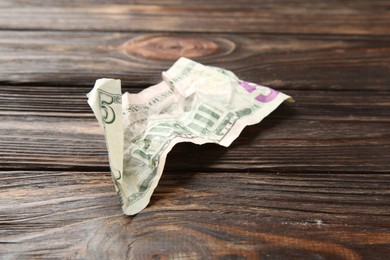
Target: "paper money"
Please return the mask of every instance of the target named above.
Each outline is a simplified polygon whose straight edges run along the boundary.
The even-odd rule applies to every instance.
[[[167,71],[162,73],[163,81],[136,94],[122,93],[120,80],[108,79],[98,79],[93,89],[88,95],[88,102],[105,133],[111,172],[116,189],[122,200],[123,212],[128,215],[136,214],[147,206],[162,174],[167,155],[174,145],[180,142],[191,142],[197,144],[216,143],[227,147],[236,139],[245,126],[258,123],[284,101],[291,97],[270,88],[241,80],[233,73],[225,69],[203,65],[185,58],[181,58]]]

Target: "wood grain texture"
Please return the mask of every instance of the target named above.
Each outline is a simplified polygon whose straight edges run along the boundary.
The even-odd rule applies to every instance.
[[[203,146],[183,144],[174,149],[172,170],[252,170],[267,169],[293,171],[323,170],[325,166],[328,171],[385,171],[389,168],[390,158],[388,151],[390,147],[389,92],[368,92],[362,97],[361,92],[307,91],[291,91],[287,93],[296,99],[296,104],[285,104],[260,124],[247,129],[229,149],[210,144]],[[12,169],[26,169],[26,167],[57,168],[103,167],[107,166],[105,141],[101,130],[87,104],[85,95],[89,88],[74,88],[69,95],[69,88],[63,87],[58,88],[48,87],[41,93],[42,87],[21,87],[5,87],[0,92],[1,124],[0,131],[4,134],[0,138],[0,155],[4,160],[0,162],[0,167]],[[192,153],[191,157],[183,160],[182,154]]]
[[[97,78],[105,77],[120,78],[125,86],[131,87],[148,86],[161,82],[161,71],[167,70],[179,56],[189,56],[202,63],[221,67],[232,70],[241,78],[280,89],[389,90],[390,82],[389,70],[390,66],[390,38],[339,36],[270,36],[257,34],[249,35],[223,34],[191,34],[89,33],[61,32],[28,32],[0,31],[0,62],[3,66],[0,72],[0,84],[50,84],[72,86],[76,85],[91,86]]]
[[[244,32],[259,33],[339,34],[383,35],[390,33],[389,9],[390,3],[386,1],[333,1],[329,2],[321,1],[236,1],[228,3],[220,1],[204,1],[200,3],[196,1],[153,1],[148,4],[146,1],[138,1],[131,3],[122,0],[110,1],[85,1],[81,4],[77,1],[52,1],[48,0],[32,1],[23,1],[3,0],[0,11],[0,29],[8,29],[29,30],[33,29],[58,30],[117,31],[152,31],[221,32],[240,33]]]
[[[17,259],[24,258],[35,259],[43,256],[51,258],[89,258],[93,256],[112,259],[206,259],[313,258],[346,259],[377,258],[389,254],[390,235],[389,194],[389,174],[350,174],[340,173],[326,174],[313,172],[309,174],[294,173],[244,172],[165,172],[149,207],[135,217],[130,218],[122,215],[119,202],[107,172],[27,171],[2,171],[0,195],[3,201],[0,207],[1,224],[0,239],[0,252],[3,257]]]
[[[390,7],[390,1],[261,0],[213,1],[199,0],[111,0],[0,0],[0,259],[334,259],[387,259],[390,254]],[[199,146],[185,143],[176,145],[169,155],[163,175],[149,206],[135,217],[124,216],[110,176],[103,133],[86,102],[85,94],[90,91],[97,77],[121,78],[124,91],[135,93],[161,80],[161,71],[166,70],[179,56],[187,56],[205,64],[223,67],[235,72],[240,78],[276,88],[294,97],[296,103],[284,104],[258,125],[247,127],[236,141],[228,148],[210,144]]]

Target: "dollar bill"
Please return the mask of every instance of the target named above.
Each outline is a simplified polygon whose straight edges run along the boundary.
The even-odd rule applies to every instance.
[[[105,133],[112,178],[123,205],[123,212],[128,215],[136,214],[147,206],[162,174],[167,155],[174,145],[180,142],[191,142],[197,144],[216,143],[227,147],[236,139],[245,126],[258,123],[281,104],[285,100],[291,97],[267,87],[241,80],[232,72],[221,68],[206,66],[185,58],[181,58],[167,71],[162,73],[163,80],[159,84],[149,87],[137,94],[122,93],[120,80],[108,79],[98,79],[93,89],[88,95],[88,102]]]

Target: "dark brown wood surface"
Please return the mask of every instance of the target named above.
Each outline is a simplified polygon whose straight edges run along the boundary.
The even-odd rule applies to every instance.
[[[390,248],[390,1],[314,1],[292,0],[190,1],[58,0],[0,0],[0,259],[389,259]],[[103,133],[86,102],[85,94],[90,91],[96,78],[107,77],[121,78],[125,91],[135,93],[161,80],[161,75],[179,56],[185,56],[206,64],[223,67],[233,71],[241,78],[273,87],[294,97],[296,103],[284,104],[258,125],[247,127],[236,141],[228,148],[209,144],[201,146],[183,143],[176,146],[169,155],[162,178],[149,206],[135,217],[124,216],[110,176]]]

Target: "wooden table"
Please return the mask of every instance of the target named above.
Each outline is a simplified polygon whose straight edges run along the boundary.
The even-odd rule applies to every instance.
[[[390,1],[366,1],[242,0],[188,1],[170,0],[133,1],[115,0],[52,1],[48,0],[0,0],[0,258],[8,259],[266,259],[388,259],[390,252],[390,21]],[[97,78],[109,77],[122,79],[124,90],[134,93],[160,81],[161,75],[179,56],[186,56],[204,64],[219,66],[234,71],[240,78],[275,88],[295,97],[295,104],[284,104],[260,124],[246,128],[239,138],[228,148],[212,145],[178,144],[170,154],[162,178],[149,206],[135,217],[124,216],[110,176],[103,132],[86,102],[85,94],[89,92]]]

